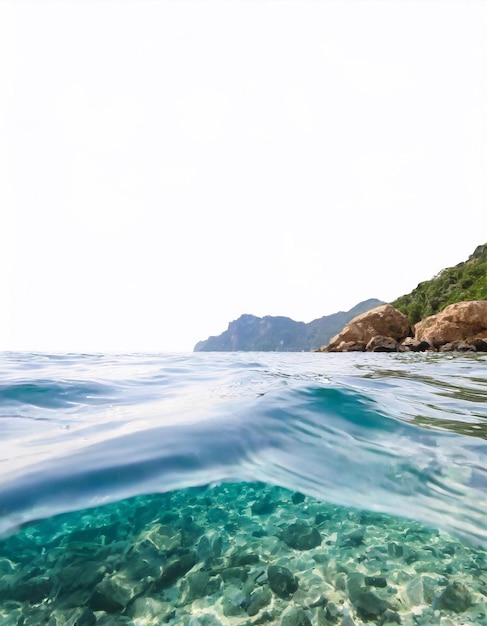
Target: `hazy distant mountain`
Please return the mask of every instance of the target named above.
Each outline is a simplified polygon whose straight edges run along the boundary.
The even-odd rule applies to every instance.
[[[193,351],[311,351],[329,342],[332,337],[339,332],[351,319],[360,314],[384,303],[377,299],[369,299],[358,304],[346,312],[342,311],[316,319],[308,323],[294,321],[290,318],[279,316],[266,316],[262,318],[253,315],[245,314],[230,323],[227,330],[218,336],[212,336],[207,339],[196,344]]]

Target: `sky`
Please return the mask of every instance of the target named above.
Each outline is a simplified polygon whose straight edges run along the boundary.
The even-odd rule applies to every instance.
[[[174,0],[2,1],[0,12],[0,350],[73,351],[191,351],[196,342],[224,331],[240,314],[281,315],[307,322],[375,297],[389,302],[446,268],[466,259],[487,237],[487,3],[478,1]]]

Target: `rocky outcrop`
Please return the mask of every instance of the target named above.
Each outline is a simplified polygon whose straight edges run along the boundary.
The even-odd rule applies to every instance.
[[[411,351],[416,352],[425,351],[431,348],[430,344],[425,341],[421,341],[417,340],[413,337],[406,337],[402,343],[402,347],[407,351]]]
[[[435,348],[439,348],[445,344],[468,340],[481,339],[487,336],[487,301],[469,301],[455,303],[448,306],[440,313],[426,318],[415,325],[415,339],[419,341],[425,341]]]
[[[375,352],[394,352],[398,351],[399,345],[398,340],[385,336],[379,335],[374,337],[367,343],[366,347],[366,351]]]
[[[412,325],[417,323],[429,316],[436,315],[445,309],[450,303],[478,300],[487,300],[487,244],[482,244],[476,248],[473,254],[465,261],[459,263],[453,267],[443,269],[431,279],[419,283],[413,291],[398,298],[391,304],[407,315]]]
[[[377,307],[352,319],[339,334],[334,337],[327,346],[323,346],[319,351],[332,352],[348,352],[352,351],[387,352],[421,351],[430,350],[466,352],[487,351],[487,300],[459,302],[448,306],[441,312],[426,318],[415,325],[412,333],[406,316],[391,305],[385,305]]]
[[[359,349],[364,349],[368,345],[370,341],[379,336],[393,340],[401,341],[409,335],[410,331],[410,326],[407,316],[402,313],[389,304],[385,304],[377,307],[358,316],[353,319],[345,326],[341,332],[333,337],[328,345],[320,348],[320,351],[332,352],[351,351]]]

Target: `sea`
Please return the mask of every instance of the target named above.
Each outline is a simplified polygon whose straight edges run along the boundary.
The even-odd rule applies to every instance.
[[[487,626],[487,355],[442,353],[310,353],[56,354],[7,352],[0,355],[0,625],[92,626],[96,625],[245,626],[391,626]]]

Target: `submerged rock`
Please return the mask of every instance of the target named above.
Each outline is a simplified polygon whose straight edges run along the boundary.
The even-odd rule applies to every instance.
[[[195,552],[189,552],[178,556],[174,557],[163,566],[163,570],[160,576],[154,584],[154,589],[159,590],[163,589],[172,585],[180,578],[186,574],[197,562],[197,558]]]
[[[398,558],[402,557],[404,553],[404,549],[402,545],[397,543],[398,542],[390,542],[388,545],[388,555],[394,558]]]
[[[246,610],[249,616],[255,616],[259,611],[270,603],[272,596],[270,590],[267,588],[262,588],[253,592],[250,597]]]
[[[248,576],[248,570],[244,567],[238,567],[233,566],[229,567],[225,567],[220,570],[212,570],[213,573],[219,573],[219,574],[224,582],[232,582],[245,581]]]
[[[215,530],[214,532],[208,533],[202,536],[199,540],[197,546],[197,554],[200,559],[208,559],[210,560],[215,559],[221,556],[223,545],[223,539],[221,533]]]
[[[402,593],[405,606],[410,607],[419,606],[425,602],[424,593],[423,577],[419,576],[409,581],[405,586]]]
[[[257,500],[252,504],[251,509],[252,514],[257,515],[268,515],[274,512],[276,507],[276,503],[272,500],[268,493],[264,498]]]
[[[233,586],[227,586],[224,592],[224,595],[222,601],[223,614],[228,617],[235,617],[244,614],[245,610],[249,603],[249,598],[239,587]]]
[[[294,492],[291,498],[292,503],[296,505],[301,503],[304,502],[305,498],[305,496],[303,493],[299,492]]]
[[[148,533],[145,534],[146,539],[150,540],[160,553],[166,554],[168,556],[174,553],[181,547],[182,541],[182,537],[181,532],[176,530],[170,526],[162,524],[158,525]]]
[[[387,586],[387,579],[383,576],[365,576],[364,579],[365,585],[380,588],[386,588]]]
[[[365,535],[364,531],[361,527],[342,537],[341,546],[346,546],[357,547],[363,544]]]
[[[353,604],[359,595],[365,591],[365,578],[363,574],[359,572],[353,572],[348,576],[347,583],[347,588],[349,597]]]
[[[287,612],[283,614],[281,622],[281,626],[312,626],[312,623],[309,618],[306,614],[304,610],[300,608],[293,607]]]
[[[374,619],[383,614],[387,609],[391,608],[390,604],[371,591],[367,591],[360,592],[354,602],[354,605],[359,615],[365,619]]]
[[[290,547],[299,550],[308,550],[321,545],[322,538],[319,530],[315,527],[307,525],[308,524],[297,522],[299,523],[292,524],[281,533],[280,538]]]
[[[106,567],[95,561],[86,561],[84,564],[70,565],[61,570],[56,577],[56,584],[63,593],[80,589],[92,589],[101,581],[107,572]]]
[[[472,595],[466,585],[456,581],[449,584],[438,597],[434,603],[434,608],[445,609],[459,613],[468,609],[472,604]]]
[[[256,553],[250,552],[245,549],[239,549],[230,555],[229,562],[229,567],[236,567],[252,565],[259,563],[260,559],[259,555]]]
[[[397,612],[390,609],[386,609],[382,615],[381,618],[381,623],[384,624],[401,624],[401,618],[399,614]]]
[[[200,537],[204,532],[202,527],[195,523],[193,517],[190,515],[186,515],[183,519],[181,526],[181,539],[182,545],[188,547],[193,545]]]
[[[94,611],[103,611],[107,613],[114,613],[119,612],[126,607],[133,596],[133,588],[128,584],[126,580],[116,574],[115,576],[107,577],[95,586],[93,593],[89,600],[89,607]]]
[[[288,599],[298,588],[298,580],[287,567],[279,566],[269,566],[267,571],[269,586],[273,592],[281,598]]]
[[[24,603],[26,601],[33,604],[39,603],[48,598],[51,592],[53,583],[49,576],[36,576],[31,578],[25,578],[21,580],[15,585],[9,588],[7,592],[10,598]]]
[[[90,609],[84,608],[76,608],[66,614],[61,614],[57,611],[52,612],[47,626],[66,626],[66,624],[73,624],[73,626],[94,626],[97,622],[96,616]],[[21,622],[14,622],[16,624]]]
[[[191,617],[189,621],[187,622],[187,626],[222,626],[222,622],[218,618],[217,616],[212,613],[208,613],[200,615]]]
[[[135,619],[158,618],[159,623],[163,623],[173,611],[173,609],[170,604],[149,596],[137,598],[131,605],[128,610],[128,615]]]
[[[115,619],[113,615],[107,614],[100,614],[97,618],[96,626],[134,626],[134,623],[131,618],[123,615],[117,615]],[[62,626],[66,626],[64,623]],[[38,624],[34,625],[38,626]]]
[[[74,623],[77,626],[94,626],[96,623],[96,617],[92,611],[88,609],[84,609]]]
[[[329,602],[326,607],[324,613],[326,620],[332,623],[336,623],[341,615],[341,611],[337,605],[333,602]]]
[[[210,579],[208,572],[202,571],[196,571],[198,572],[189,573],[187,577],[189,587],[190,597],[192,599],[202,597],[206,594],[206,590],[208,586]]]
[[[207,518],[209,523],[226,523],[228,519],[228,512],[223,509],[219,507],[214,507],[208,511],[208,515]]]

